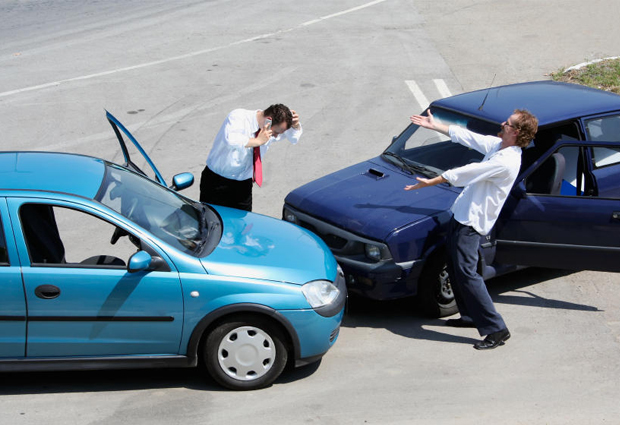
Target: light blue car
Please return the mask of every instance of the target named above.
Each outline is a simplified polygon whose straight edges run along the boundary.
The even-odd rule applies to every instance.
[[[193,184],[193,175],[185,173],[175,176],[170,189],[135,139],[109,112],[107,116],[119,140],[127,163],[122,166],[94,157],[50,152],[0,152],[0,371],[36,371],[82,369],[204,366],[215,381],[231,389],[257,389],[271,384],[288,364],[303,365],[320,359],[337,340],[347,294],[343,275],[327,246],[312,233],[277,219],[233,209],[197,203],[176,192]],[[132,162],[123,133],[143,155],[155,174],[151,180]]]

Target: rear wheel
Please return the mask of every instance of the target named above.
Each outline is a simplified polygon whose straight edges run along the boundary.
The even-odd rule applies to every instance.
[[[288,356],[283,337],[277,328],[265,319],[250,317],[238,317],[228,322],[222,323],[211,332],[206,339],[203,348],[203,360],[209,373],[219,384],[234,390],[251,390],[260,388],[270,385],[281,373],[286,365]]]
[[[416,298],[418,309],[424,314],[430,317],[443,317],[455,314],[458,310],[455,300],[445,259],[442,255],[430,259],[422,273],[418,285],[418,294]]]

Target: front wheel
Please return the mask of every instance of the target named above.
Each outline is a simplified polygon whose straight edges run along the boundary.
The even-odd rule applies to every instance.
[[[443,257],[435,257],[428,263],[423,271],[418,284],[418,294],[416,298],[418,309],[424,314],[430,317],[443,317],[455,314],[458,310],[454,297],[446,262]]]
[[[237,390],[251,390],[266,387],[275,381],[286,366],[288,355],[282,336],[278,329],[267,321],[259,318],[238,318],[221,324],[208,335],[203,348],[203,360],[210,375],[220,384],[230,389]]]

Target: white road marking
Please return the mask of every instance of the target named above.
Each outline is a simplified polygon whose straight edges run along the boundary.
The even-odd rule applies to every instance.
[[[410,90],[414,96],[417,102],[421,108],[421,110],[425,110],[430,104],[429,100],[424,94],[418,84],[413,80],[406,80],[405,82]],[[433,83],[434,83],[441,98],[449,97],[453,95],[452,94],[449,89],[444,79],[433,79]]]
[[[441,79],[434,79],[433,81],[439,92],[442,98],[450,97],[452,95],[445,82],[445,80]]]
[[[405,82],[414,96],[417,102],[421,108],[421,110],[425,110],[429,105],[430,103],[419,87],[417,83],[413,80],[406,80]]]
[[[247,43],[285,33],[302,28],[336,17],[357,11],[386,1],[388,0],[375,0],[365,4],[303,23],[291,28],[270,33],[268,33],[230,43],[225,45],[197,51],[164,59],[102,72],[71,78],[19,89],[4,92],[0,92],[0,97],[4,97],[25,92],[33,91],[56,86],[62,84],[76,81],[85,80],[153,66],[189,58],[229,48],[235,46]]]

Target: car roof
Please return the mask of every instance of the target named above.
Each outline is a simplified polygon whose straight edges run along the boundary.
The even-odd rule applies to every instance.
[[[29,190],[61,192],[86,197],[92,199],[98,191],[105,173],[105,163],[102,159],[74,154],[45,152],[1,152],[0,157],[0,189]]]
[[[536,81],[502,86],[465,93],[434,101],[431,106],[437,106],[474,116],[489,121],[500,123],[507,119],[515,109],[527,109],[538,117],[539,127],[554,123],[591,115],[620,110],[620,95],[579,85],[552,81]]]

